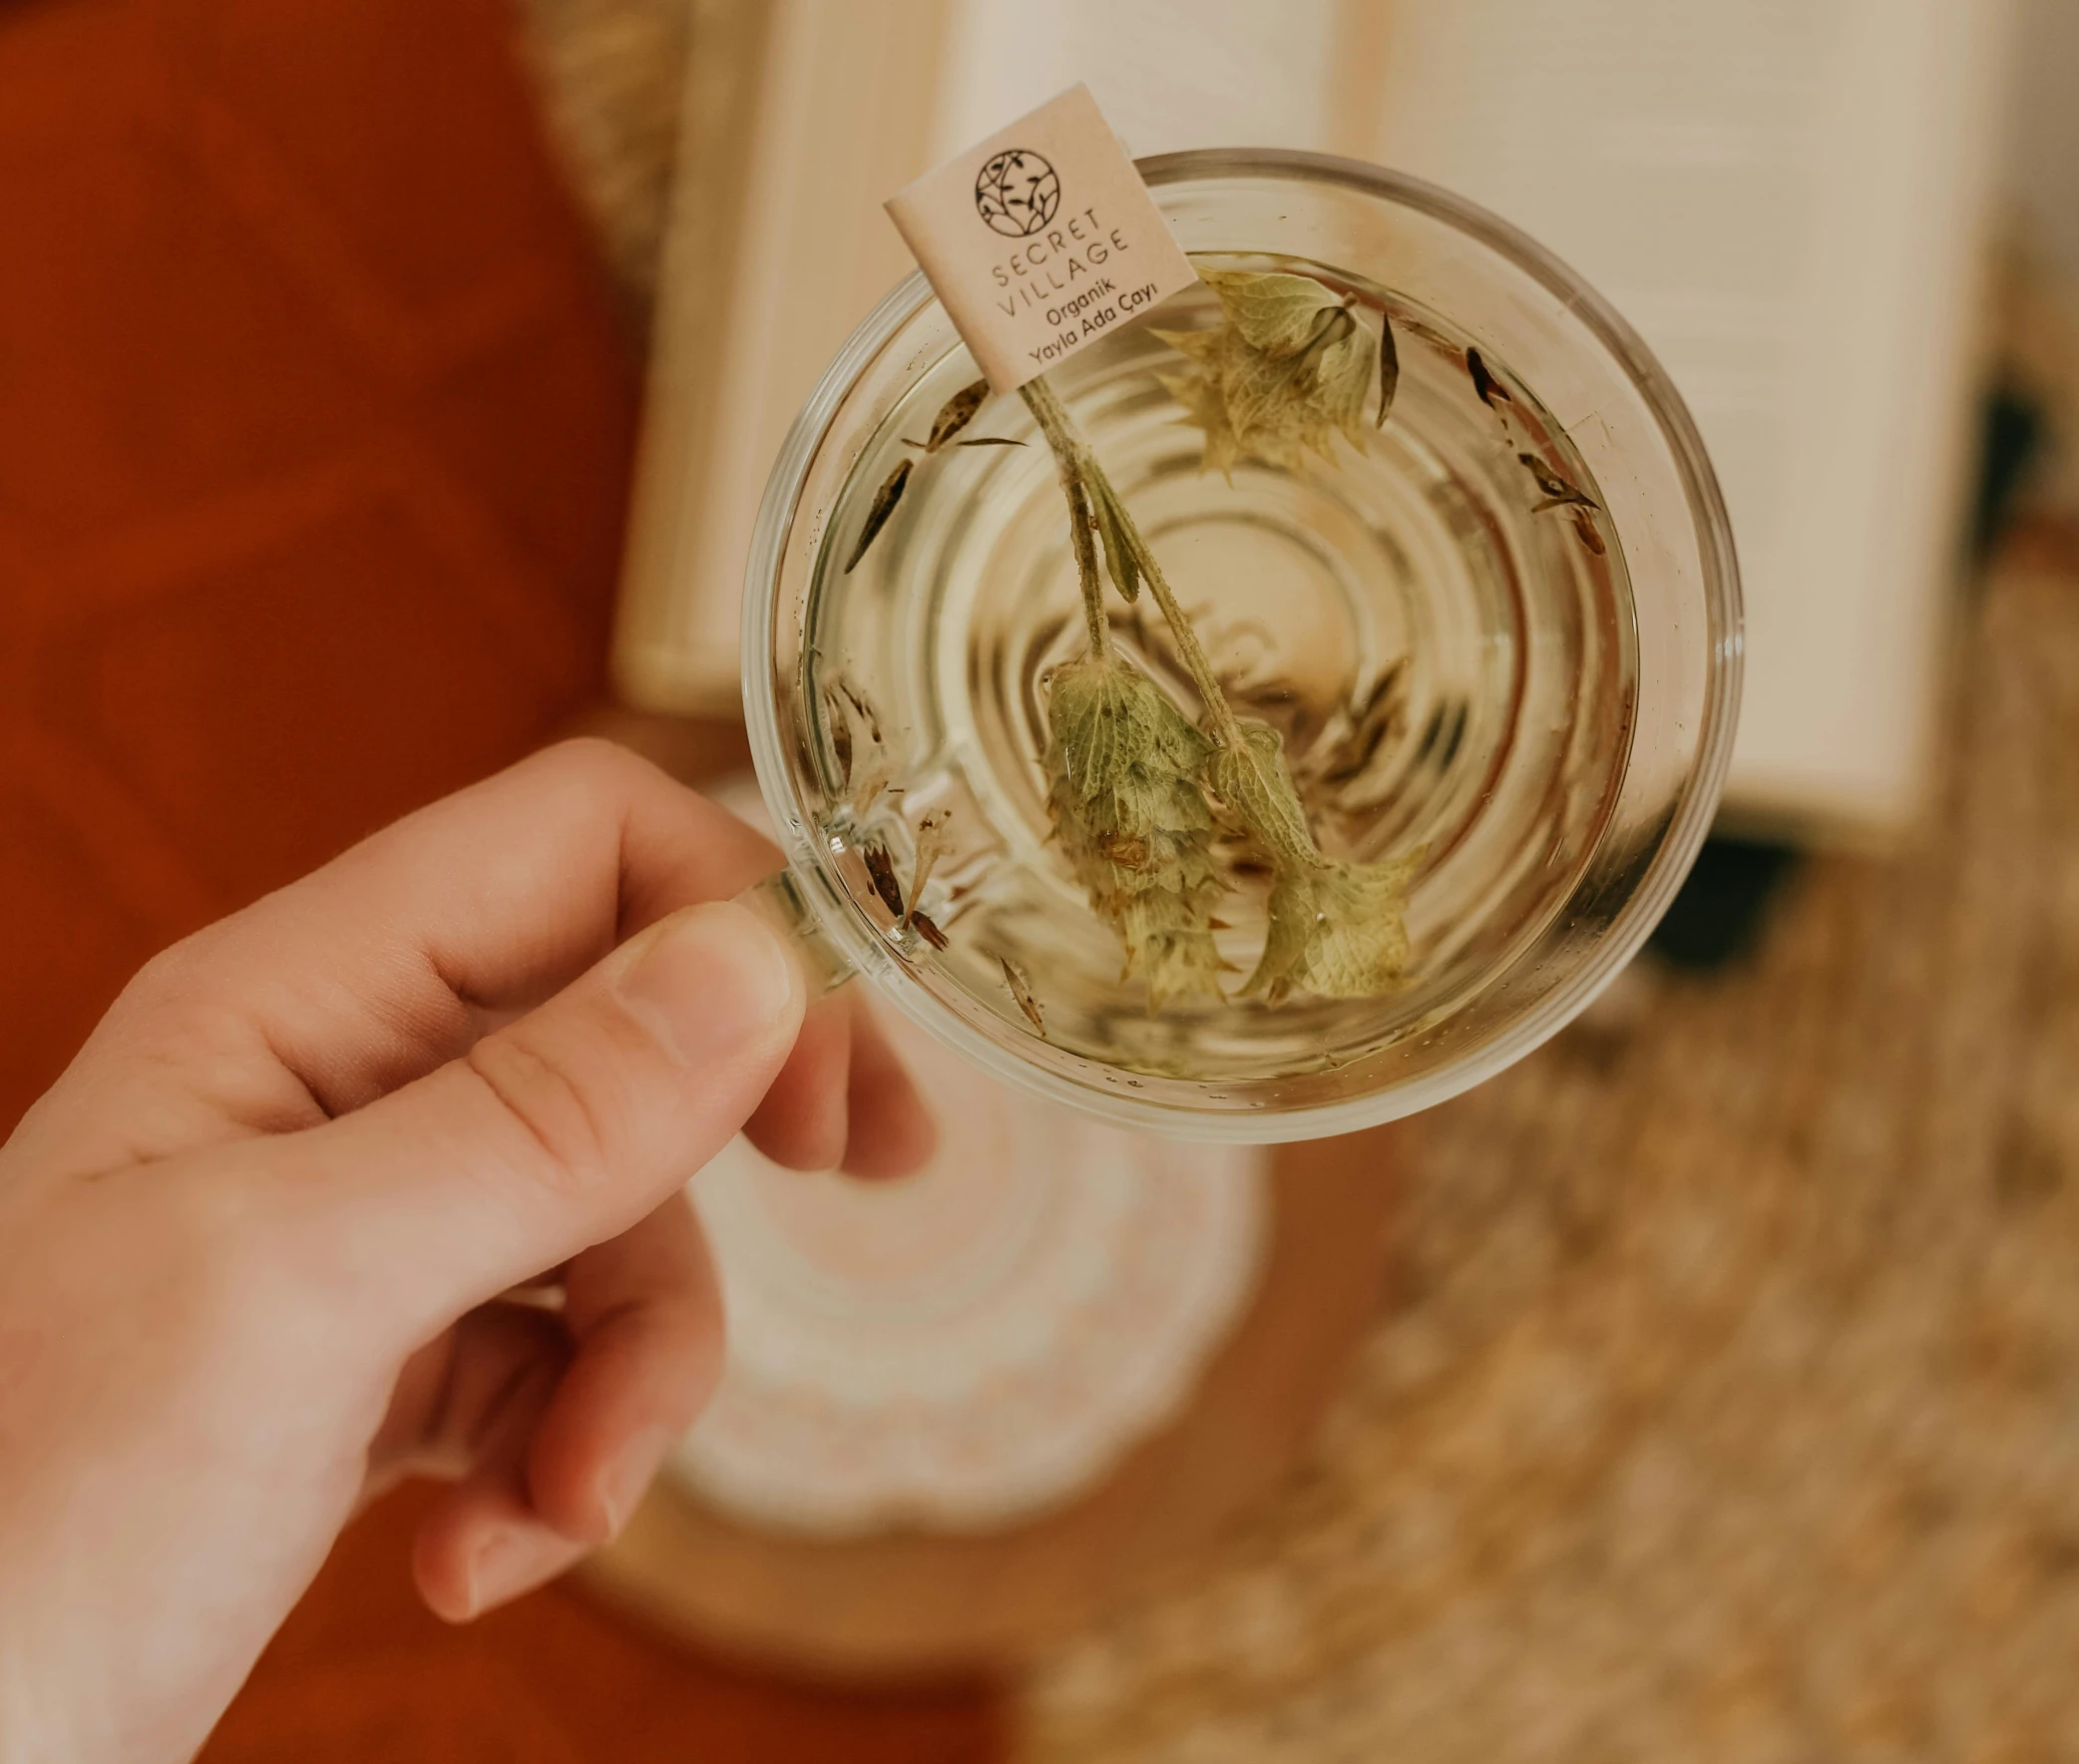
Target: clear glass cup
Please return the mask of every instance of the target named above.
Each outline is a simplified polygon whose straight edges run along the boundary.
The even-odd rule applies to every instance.
[[[1140,169],[1186,251],[1229,268],[1299,268],[1345,290],[1393,322],[1403,372],[1392,415],[1365,449],[1296,475],[1244,463],[1230,481],[1198,471],[1198,436],[1151,373],[1181,363],[1143,324],[1086,349],[1047,375],[1145,532],[1242,711],[1281,726],[1332,857],[1418,859],[1407,916],[1415,954],[1405,984],[1380,999],[1186,1002],[1151,1013],[1050,840],[1040,763],[1046,670],[1078,652],[1083,630],[1064,508],[1048,454],[1019,398],[990,400],[968,434],[1024,444],[917,452],[939,406],[979,375],[921,274],[906,281],[861,325],[823,377],[780,451],[757,522],[748,569],[743,637],[744,701],[757,773],[789,866],[765,891],[835,979],[862,973],[890,1005],[1000,1079],[1124,1125],[1185,1138],[1279,1141],[1350,1131],[1435,1104],[1519,1059],[1579,1013],[1637,950],[1672,899],[1709,826],[1732,745],[1741,667],[1740,597],[1727,516],[1697,432],[1667,376],[1626,323],[1562,264],[1515,229],[1441,190],[1371,167],[1315,155],[1240,149],[1158,157]],[[1112,620],[1120,647],[1191,703],[1143,601]],[[897,513],[848,572],[874,494],[903,458],[914,462]],[[1245,971],[1262,939],[1261,903],[1239,885],[1222,946]],[[1215,311],[1202,287],[1163,306],[1155,324],[1187,329]],[[944,833],[921,898],[911,899],[926,817]],[[1550,497],[1552,472],[1589,494],[1592,507]]]

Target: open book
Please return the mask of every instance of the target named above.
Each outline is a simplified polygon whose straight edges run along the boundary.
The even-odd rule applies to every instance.
[[[1841,841],[1878,843],[1909,827],[1922,806],[1973,426],[1982,279],[2010,32],[2010,0],[1055,0],[1040,31],[1011,0],[774,0],[766,8],[705,8],[734,22],[695,41],[683,168],[659,310],[657,354],[617,654],[622,690],[645,707],[715,710],[735,702],[737,606],[752,517],[771,458],[812,381],[854,323],[909,265],[880,202],[940,158],[1082,78],[1135,153],[1233,144],[1318,148],[1393,166],[1457,190],[1535,234],[1612,299],[1660,355],[1695,412],[1726,489],[1748,592],[1748,687],[1726,808],[1737,821]]]

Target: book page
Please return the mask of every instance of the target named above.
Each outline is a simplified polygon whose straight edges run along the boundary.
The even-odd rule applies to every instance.
[[[1938,662],[1955,568],[1956,519],[1972,444],[1976,296],[2006,24],[2004,5],[1937,0],[1395,0],[1375,149],[1380,160],[1468,196],[1524,227],[1575,267],[1633,322],[1669,369],[1701,426],[1730,506],[1748,597],[1748,687],[1728,799],[1734,813],[1850,838],[1884,839],[1917,814],[1939,688]]]

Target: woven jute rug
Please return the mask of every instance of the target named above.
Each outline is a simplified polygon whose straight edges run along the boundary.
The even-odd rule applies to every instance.
[[[1215,1760],[2043,1760],[2079,1757],[2079,570],[2018,544],[1987,585],[1965,633],[1942,804],[1921,848],[1893,863],[1822,858],[1804,868],[1744,972],[1637,990],[1503,1077],[1419,1123],[1399,1308],[1380,1325],[1307,1473],[1192,1585],[1125,1613],[1045,1666],[1028,1697],[1034,1759],[1208,1764]]]
[[[635,329],[645,328],[653,302],[676,155],[688,57],[697,39],[716,28],[716,18],[754,0],[515,0],[519,50],[537,92],[549,141],[561,160],[570,188],[594,222],[604,258]]]

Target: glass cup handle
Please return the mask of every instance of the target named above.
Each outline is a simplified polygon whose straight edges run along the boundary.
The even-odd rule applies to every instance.
[[[790,867],[775,871],[735,897],[736,901],[779,931],[793,948],[816,995],[826,995],[847,983],[859,970],[828,937],[803,894],[801,885]]]

